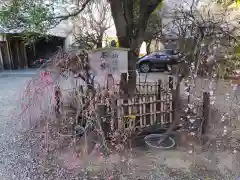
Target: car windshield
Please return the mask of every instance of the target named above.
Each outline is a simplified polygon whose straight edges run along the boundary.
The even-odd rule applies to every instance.
[[[148,55],[148,56],[152,56],[164,54],[167,55],[165,54],[171,55],[175,55],[179,52],[177,50],[169,49],[165,49],[157,52],[154,52]]]
[[[154,56],[158,54],[158,52],[154,52],[150,54],[148,55],[150,56]]]
[[[167,54],[163,51],[158,51],[160,52],[154,52],[149,55],[151,56],[160,55],[165,54]]]

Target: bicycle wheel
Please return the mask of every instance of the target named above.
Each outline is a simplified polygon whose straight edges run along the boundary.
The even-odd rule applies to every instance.
[[[162,139],[167,136],[163,134],[149,134],[151,135],[147,135],[144,139],[145,143],[150,147],[152,148],[163,149],[169,149],[174,147],[176,143],[175,144],[175,140],[172,137],[168,136],[163,142],[159,143],[161,139],[162,141]]]

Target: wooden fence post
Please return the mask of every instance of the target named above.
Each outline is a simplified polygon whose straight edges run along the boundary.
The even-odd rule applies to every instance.
[[[171,76],[169,76],[169,89],[172,90],[173,88],[173,77]]]
[[[175,89],[172,89],[172,112],[173,116],[171,117],[173,117],[173,121],[178,120],[177,118],[181,118],[178,116],[178,113],[180,105],[180,87],[178,86],[177,85]]]
[[[120,89],[121,95],[123,95],[125,97],[127,95],[128,91],[127,87],[128,89],[127,84],[127,73],[121,73],[121,75],[120,79],[121,77],[120,82]]]
[[[61,95],[62,97],[61,91],[59,86],[55,86],[57,87],[54,87],[54,95],[55,107],[55,111],[57,118],[59,116],[61,112],[60,113],[61,109]]]
[[[108,90],[112,88],[114,85],[114,78],[112,74],[110,72],[107,77],[107,88]]]
[[[158,80],[157,87],[157,100],[160,100],[161,98],[161,91],[162,81],[160,80]]]
[[[175,119],[175,112],[174,111],[176,110],[175,103],[176,105],[175,101],[175,97],[174,99],[176,93],[176,89],[172,89],[171,91],[172,95],[172,113],[171,111],[172,115],[172,121],[176,120]]]
[[[110,121],[115,121],[113,123],[113,127],[115,131],[116,130],[118,129],[118,113],[117,115],[118,111],[118,107],[119,109],[117,102],[117,100],[115,99],[112,100],[112,106],[114,107],[110,108],[115,112],[111,112],[111,117]],[[113,122],[111,122],[109,122],[111,123]]]
[[[208,129],[209,122],[210,108],[210,93],[208,92],[204,92],[203,95],[203,116],[201,134],[203,135],[207,133]]]
[[[174,89],[173,82],[173,77],[171,76],[169,76],[169,90],[171,94],[172,98],[171,96],[171,103],[170,101],[171,105],[171,108],[169,114],[170,112],[169,117],[169,121],[172,122],[173,122],[174,118],[175,118],[174,113],[175,115],[174,110],[174,100],[173,96],[176,91],[174,91],[173,87]]]
[[[162,86],[162,81],[160,80],[158,80],[157,85],[157,94],[156,99],[157,101],[156,106],[156,110],[157,112],[161,112],[161,113],[157,113],[157,115],[156,119],[160,121],[162,124],[162,117],[161,119],[162,116],[161,111],[162,107],[161,109],[162,104],[161,99],[162,97],[161,96],[162,88],[161,90]]]
[[[123,100],[123,102],[121,103],[126,104],[128,105],[129,89],[127,78],[127,76],[128,78],[127,73],[122,73],[121,75],[120,86],[120,90],[122,93],[121,95],[120,93],[120,98],[124,99]],[[120,108],[123,108],[123,116],[129,116],[128,107],[129,106],[124,106]],[[118,121],[122,121],[124,122],[118,123],[120,125],[121,124],[122,127],[118,127],[118,128],[122,128],[125,127],[125,120],[124,118],[122,119],[118,119]]]
[[[107,106],[103,104],[98,104],[97,106],[97,110],[98,120],[100,121],[101,129],[103,132],[105,138],[108,138],[109,136],[110,130],[110,126],[109,117],[107,115]]]

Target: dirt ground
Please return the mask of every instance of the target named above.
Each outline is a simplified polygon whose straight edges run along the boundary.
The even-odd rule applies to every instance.
[[[85,179],[117,179],[125,179],[148,180],[158,180],[179,179],[190,180],[195,179],[204,180],[208,179],[231,180],[236,180],[240,175],[239,152],[235,153],[228,151],[218,153],[209,151],[202,153],[191,152],[187,149],[183,150],[177,149],[165,151],[161,150],[153,150],[149,149],[147,150],[134,149],[126,155],[112,154],[106,158],[100,159],[98,155],[93,153],[89,156],[85,162],[71,159],[71,163],[67,162],[62,159],[58,159],[57,162],[69,169],[81,172],[84,168],[85,175]]]
[[[105,158],[99,157],[99,153],[95,152],[84,158],[84,160],[76,157],[72,150],[62,150],[55,160],[63,167],[71,170],[80,172],[84,169],[85,174],[83,179],[103,179],[116,180],[120,179],[153,180],[166,180],[173,179],[196,180],[194,179],[203,180],[211,179],[222,180],[237,180],[240,176],[240,148],[228,147],[221,148],[221,146],[228,146],[234,135],[236,139],[240,138],[240,122],[238,118],[238,113],[239,109],[237,96],[239,95],[233,92],[230,81],[219,81],[215,86],[217,91],[214,91],[215,101],[212,107],[216,112],[212,112],[210,121],[212,125],[210,129],[210,134],[212,141],[207,148],[202,149],[197,145],[192,148],[188,147],[177,147],[176,149],[168,150],[163,150],[135,148],[124,155],[112,154]],[[195,87],[193,90],[194,93],[191,99],[196,102],[197,100],[201,105],[202,96],[202,92],[209,91],[209,81],[205,79],[198,79]],[[223,141],[222,135],[225,125],[231,133],[227,135],[229,141]],[[221,121],[222,115],[228,111],[228,122],[223,124]],[[181,87],[182,96],[184,97],[184,86]],[[154,74],[147,78],[155,79]],[[231,142],[239,146],[240,142]],[[219,138],[222,142],[218,143]],[[165,80],[169,77],[166,75]],[[226,100],[228,96],[230,100]]]
[[[212,180],[216,179],[223,180],[237,180],[240,176],[240,149],[226,148],[220,147],[216,148],[216,142],[213,142],[212,147],[208,147],[201,151],[196,145],[194,149],[186,147],[180,147],[167,151],[152,149],[134,148],[131,152],[120,154],[113,153],[109,156],[102,158],[98,151],[93,151],[90,155],[80,159],[74,152],[73,149],[63,148],[48,154],[47,159],[34,158],[31,162],[27,157],[33,154],[32,148],[40,140],[29,142],[30,146],[24,146],[25,138],[21,141],[16,141],[17,137],[9,134],[10,130],[15,133],[15,129],[9,127],[5,125],[9,118],[6,111],[1,123],[2,132],[6,134],[1,142],[1,148],[0,179],[10,179],[12,180],[27,179],[19,175],[27,175],[31,174],[31,180],[37,180],[41,179],[52,180],[58,179],[59,180],[89,180],[93,179],[106,180],[172,180],[170,179],[179,180],[205,180],[209,179]],[[229,139],[230,137],[240,138],[240,121],[238,117],[239,110],[237,104],[238,100],[231,101],[227,101],[227,94],[233,94],[232,89],[229,82],[225,81],[221,81],[218,85],[216,93],[216,100],[213,106],[220,111],[216,114],[212,114],[211,120],[214,125],[211,130],[212,140],[224,140],[221,135],[224,130],[224,126],[227,126]],[[2,98],[7,98],[11,100],[13,96],[10,90],[14,89],[19,89],[18,85],[19,79],[13,80],[8,78],[1,81],[5,88],[2,89]],[[201,100],[201,93],[208,89],[209,81],[202,79],[198,79],[197,85],[194,90],[195,92],[195,100]],[[159,78],[163,78],[167,79],[167,75],[163,77],[163,75],[154,73],[148,77],[152,80],[156,80]],[[0,111],[5,110],[14,106],[14,102],[8,105],[6,100],[4,99],[3,107]],[[35,175],[34,169],[42,169],[41,176],[43,173],[46,178],[39,178],[40,176]],[[226,122],[222,122],[221,115],[226,112],[230,114]],[[21,170],[17,176],[16,168],[25,169],[29,168],[31,171],[24,174]],[[11,177],[15,174],[15,178],[7,178],[2,176],[3,168]],[[184,88],[182,85],[181,90],[184,97]],[[42,165],[34,167],[34,163],[38,163]],[[233,142],[233,144],[240,144],[240,142]],[[9,157],[16,157],[16,161]],[[25,150],[27,155],[21,153]],[[7,83],[14,81],[16,83]],[[230,102],[234,102],[232,106]],[[7,97],[6,92],[9,94]]]

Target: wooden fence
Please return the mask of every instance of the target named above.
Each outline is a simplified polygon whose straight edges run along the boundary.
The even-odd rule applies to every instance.
[[[174,115],[176,115],[175,110],[178,113],[176,118],[181,117],[177,116],[183,111],[185,112],[179,103],[174,98],[175,93],[179,93],[173,85],[173,78],[169,77],[168,83],[163,84],[160,80],[156,83],[137,83],[137,92],[134,97],[128,98],[126,96],[122,96],[116,99],[115,105],[110,105],[114,107],[108,108],[115,111],[114,112],[106,113],[107,110],[100,110],[100,112],[105,112],[105,113],[97,113],[102,115],[99,117],[106,117],[106,114],[110,115],[109,117],[109,121],[105,120],[102,125],[102,128],[107,138],[110,131],[110,121],[114,119],[114,129],[130,131],[137,131],[155,124],[159,124],[161,127],[166,128],[170,126],[175,119]],[[203,101],[199,104],[199,108],[200,107],[196,121],[192,122],[187,119],[186,122],[189,128],[187,132],[196,134],[196,136],[190,138],[200,140],[201,143],[203,143],[201,137],[209,132],[210,97],[209,92],[203,92]],[[121,89],[126,90],[125,87]]]
[[[126,129],[133,128],[140,129],[152,125],[157,124],[166,125],[172,123],[173,119],[173,101],[172,90],[173,86],[172,77],[169,78],[168,86],[166,88],[160,80],[155,83],[141,83],[137,84],[137,91],[136,95],[132,98],[121,98],[117,100],[116,113],[117,121],[116,125],[118,129]]]

